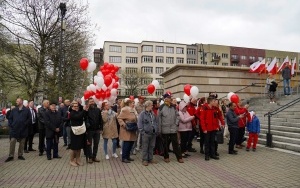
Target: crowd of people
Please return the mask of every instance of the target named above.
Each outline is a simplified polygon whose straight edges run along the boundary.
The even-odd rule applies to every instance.
[[[130,163],[135,160],[130,156],[141,150],[142,165],[146,166],[159,162],[153,158],[154,154],[161,155],[166,163],[170,162],[170,152],[174,153],[179,163],[184,163],[183,159],[189,157],[193,152],[197,152],[194,141],[196,137],[200,144],[200,153],[204,155],[205,160],[219,160],[218,144],[223,144],[224,136],[229,137],[228,154],[235,155],[244,147],[245,135],[245,128],[249,133],[249,139],[245,151],[249,151],[252,144],[252,150],[255,151],[260,129],[260,123],[254,112],[248,112],[249,105],[243,101],[237,104],[224,100],[218,99],[217,93],[210,93],[207,98],[191,98],[188,103],[178,98],[174,98],[171,93],[167,91],[161,99],[147,100],[142,96],[138,96],[138,103],[129,98],[118,99],[114,105],[104,101],[100,107],[95,104],[93,98],[89,98],[84,105],[80,100],[73,101],[67,100],[60,104],[44,100],[40,108],[35,109],[32,100],[27,105],[21,97],[16,100],[16,107],[7,114],[10,131],[10,145],[9,156],[5,162],[12,161],[14,157],[16,143],[19,142],[18,159],[25,160],[23,153],[35,151],[32,146],[34,134],[39,133],[38,153],[41,157],[45,153],[48,160],[61,158],[58,147],[60,137],[63,137],[63,144],[70,153],[70,165],[75,167],[83,165],[81,158],[82,151],[87,159],[87,163],[101,162],[97,157],[101,134],[103,139],[103,153],[105,159],[118,158],[117,148],[121,148],[120,155],[122,163]],[[111,154],[107,146],[110,139],[112,143]]]

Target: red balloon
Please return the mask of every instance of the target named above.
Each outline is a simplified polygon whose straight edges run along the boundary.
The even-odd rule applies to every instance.
[[[80,61],[80,66],[82,70],[86,70],[88,66],[88,59],[86,58],[82,58]]]
[[[104,65],[100,66],[100,71],[104,70],[104,66],[102,66]]]
[[[107,68],[109,64],[108,62],[104,62],[103,66],[105,67],[103,68]]]
[[[104,99],[106,95],[106,94],[102,89],[100,93],[100,98]]]
[[[134,96],[132,95],[131,94],[129,98],[132,100],[134,100]]]
[[[90,92],[89,91],[85,91],[84,94],[84,99],[89,99],[90,95]]]
[[[6,115],[6,108],[3,108],[2,110],[2,114],[5,115]]]
[[[115,72],[118,72],[119,68],[118,66],[114,65]]]
[[[119,77],[116,75],[114,76],[115,82],[118,82],[119,81]]]
[[[235,94],[233,94],[230,99],[231,102],[238,104],[240,99],[239,100],[239,96]]]
[[[104,84],[108,87],[112,82],[112,77],[110,75],[106,75],[104,78]]]
[[[111,91],[110,90],[106,90],[105,94],[106,98],[109,98],[111,95]]]
[[[116,82],[112,85],[112,89],[113,88],[117,89],[119,86],[120,85]]]
[[[186,93],[189,97],[190,95],[190,90],[192,86],[190,84],[186,84],[184,87],[184,88],[185,95]]]
[[[114,65],[113,64],[109,64],[108,67],[108,68],[110,71],[114,70]]]
[[[151,94],[154,93],[155,90],[155,86],[153,84],[149,84],[147,87],[148,94],[149,93]]]
[[[102,98],[101,97],[101,95],[99,91],[95,93],[95,97],[98,99]]]

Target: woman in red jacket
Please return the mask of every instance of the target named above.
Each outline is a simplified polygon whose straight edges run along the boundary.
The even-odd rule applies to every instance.
[[[200,137],[200,153],[203,154],[204,154],[204,150],[203,150],[205,135],[203,132],[202,128],[201,127],[201,122],[200,120],[201,116],[200,116],[202,109],[203,104],[207,103],[206,102],[206,98],[204,97],[203,97],[199,99],[197,103],[197,107],[195,115],[197,123],[199,127]]]
[[[247,139],[244,137],[245,133],[245,128],[247,124],[247,122],[249,122],[251,118],[250,119],[250,115],[247,109],[244,107],[245,105],[244,103],[240,101],[237,105],[237,108],[235,108],[235,112],[237,116],[242,115],[244,115],[244,117],[239,119],[238,126],[239,126],[236,141],[236,148],[241,149],[244,145],[241,144]]]

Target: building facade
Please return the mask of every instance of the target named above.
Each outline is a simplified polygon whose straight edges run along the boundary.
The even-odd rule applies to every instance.
[[[176,65],[203,65],[217,67],[243,67],[248,68],[252,63],[266,58],[266,62],[270,62],[276,56],[278,60],[278,64],[282,63],[286,56],[293,60],[296,56],[298,64],[300,64],[300,53],[296,52],[290,52],[240,47],[210,44],[199,44],[201,43],[191,44],[174,43],[153,41],[143,41],[139,43],[121,42],[113,41],[105,41],[103,48],[94,50],[94,61],[100,65],[104,62],[112,63],[119,66],[120,87],[119,92],[120,95],[129,95],[126,89],[125,83],[122,79],[121,72],[124,71],[130,74],[136,74],[138,73],[148,75],[142,82],[142,89],[138,93],[142,95],[149,95],[146,88],[154,79],[159,81],[161,88],[156,90],[155,97],[159,96],[163,94],[164,90],[164,83],[161,74],[168,70]],[[297,67],[299,70],[299,65]]]

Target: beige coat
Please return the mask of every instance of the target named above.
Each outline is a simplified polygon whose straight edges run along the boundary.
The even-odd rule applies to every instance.
[[[137,139],[137,137],[136,132],[131,132],[126,130],[126,122],[137,122],[137,115],[135,110],[127,106],[122,108],[120,113],[118,117],[118,121],[120,125],[120,132],[119,139],[125,141],[136,141]]]
[[[111,112],[115,114],[113,116],[112,114],[109,120],[108,116],[108,112],[107,110],[103,110],[102,113],[102,117],[104,125],[103,128],[103,135],[102,133],[103,138],[110,139],[116,138],[118,137],[118,133],[116,119],[117,114],[115,112]]]

